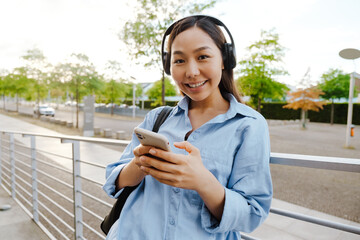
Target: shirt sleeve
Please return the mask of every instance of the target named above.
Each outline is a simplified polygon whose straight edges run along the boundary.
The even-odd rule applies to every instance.
[[[130,162],[134,157],[133,151],[140,143],[133,132],[132,137],[129,145],[125,149],[121,156],[119,161],[114,163],[109,164],[106,168],[106,174],[105,178],[106,178],[105,184],[103,185],[103,189],[110,197],[114,198],[118,198],[123,189],[121,189],[117,192],[115,192],[116,188],[115,182],[122,169],[126,166],[126,164]],[[152,130],[155,120],[160,113],[161,107],[149,112],[146,116],[144,120],[138,127],[143,128],[148,130]]]
[[[254,120],[243,129],[239,131],[239,137],[243,139],[237,152],[234,159],[232,171],[228,181],[228,185],[225,188],[225,203],[222,218],[220,222],[216,220],[204,205],[201,212],[202,225],[209,233],[216,233],[230,231],[236,231],[251,232],[263,222],[268,215],[270,208],[273,191],[269,164],[270,158],[270,144],[268,127],[265,119],[261,117]]]

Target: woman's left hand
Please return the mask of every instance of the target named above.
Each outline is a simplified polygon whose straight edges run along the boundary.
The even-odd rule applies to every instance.
[[[142,156],[140,160],[145,164],[141,168],[146,174],[150,175],[162,183],[176,187],[195,190],[197,191],[203,184],[206,180],[209,173],[211,174],[205,167],[202,162],[199,149],[198,149],[188,142],[184,141],[184,142],[173,143],[175,147],[183,149],[190,154],[187,155],[177,154],[153,148],[149,152],[151,155],[160,159],[144,156]]]

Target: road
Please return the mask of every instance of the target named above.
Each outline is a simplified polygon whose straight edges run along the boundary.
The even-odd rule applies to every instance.
[[[130,136],[132,134],[132,130],[142,122],[144,118],[138,117],[134,119],[131,117],[117,116],[119,115],[110,116],[109,114],[95,113],[94,122],[94,127],[98,127],[102,129],[109,128],[114,132],[119,131],[125,131],[126,135]],[[62,120],[70,121],[76,124],[76,112],[75,108],[71,109],[69,106],[64,109],[56,109],[55,118],[58,118]],[[30,106],[26,106],[22,105],[18,107],[20,113],[32,114],[34,109]],[[79,113],[79,118],[78,122],[79,124],[79,128],[83,128],[83,113],[81,110]],[[6,109],[14,111],[16,110],[16,104],[7,104]]]

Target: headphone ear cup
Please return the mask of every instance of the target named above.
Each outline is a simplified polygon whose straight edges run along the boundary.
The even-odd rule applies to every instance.
[[[223,52],[224,69],[233,69],[236,65],[236,59],[234,51],[234,49],[231,43],[225,43],[223,47],[223,49],[222,54]]]
[[[167,52],[163,52],[163,68],[166,74],[168,75],[172,74],[170,72],[170,57],[168,53]]]

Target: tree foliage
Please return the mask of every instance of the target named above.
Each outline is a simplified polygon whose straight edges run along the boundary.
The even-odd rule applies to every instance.
[[[196,2],[189,0],[180,1],[174,0],[137,0],[137,5],[135,9],[136,14],[135,18],[126,22],[122,30],[119,34],[119,38],[127,45],[129,54],[133,60],[144,63],[145,68],[146,67],[154,66],[162,70],[161,56],[161,44],[164,32],[176,20],[190,14],[200,13],[206,9],[213,7],[217,0],[201,0]],[[164,90],[164,72],[162,71],[162,79],[163,83],[162,92],[162,104],[164,104],[165,88]]]
[[[290,98],[287,105],[284,105],[283,108],[294,109],[294,110],[301,109],[302,111],[301,119],[303,129],[304,128],[306,128],[306,121],[305,116],[307,111],[309,111],[309,110],[318,112],[320,110],[318,109],[323,109],[324,102],[318,101],[319,97],[324,93],[321,90],[314,87],[309,87],[311,88],[299,89],[294,92],[289,93]]]
[[[162,95],[162,80],[158,80],[160,81],[156,81],[152,87],[146,93],[150,99],[155,100],[157,100],[151,105],[157,106],[161,105],[162,101],[161,97]],[[165,95],[168,96],[175,96],[177,95],[176,88],[171,82],[170,79],[166,77],[165,80]]]
[[[282,68],[280,64],[284,55],[285,49],[279,43],[279,35],[272,30],[268,31],[262,31],[260,40],[255,42],[248,47],[247,48],[249,55],[240,61],[240,76],[237,81],[238,86],[244,94],[251,97],[250,104],[255,107],[260,113],[261,109],[261,103],[264,99],[268,98],[276,100],[277,99],[283,99],[288,89],[285,84],[283,84],[275,80],[275,76],[284,75],[288,73]]]
[[[341,70],[337,69],[330,69],[322,75],[320,84],[318,86],[319,90],[320,88],[324,94],[321,97],[328,100],[331,100],[331,112],[330,123],[333,124],[334,114],[334,100],[337,99],[344,98],[348,98],[349,94],[350,78],[349,74],[344,74]]]

